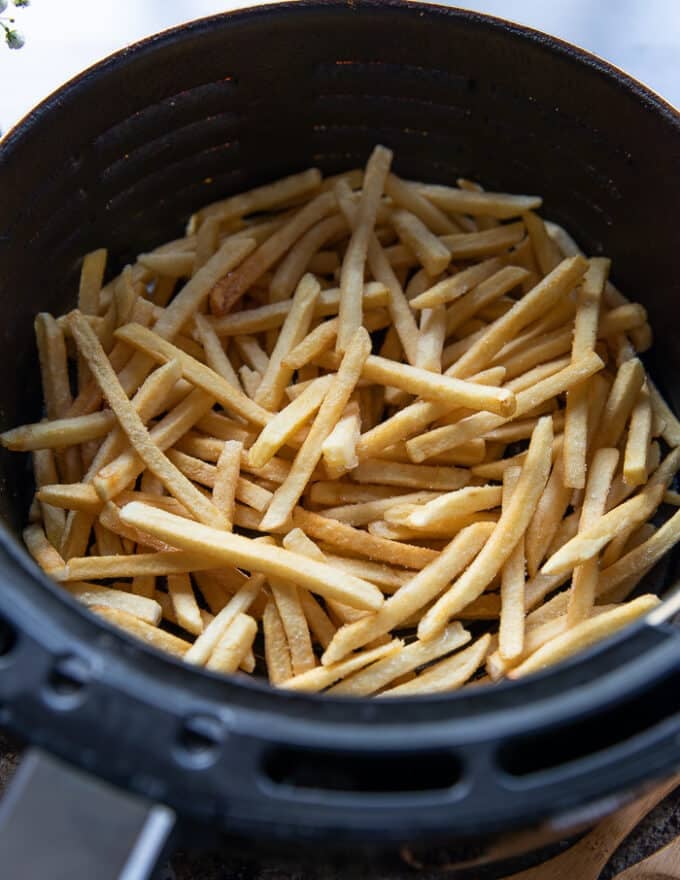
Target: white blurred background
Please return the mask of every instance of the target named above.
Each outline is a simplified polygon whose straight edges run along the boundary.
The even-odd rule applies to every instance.
[[[249,5],[261,5],[261,0],[127,0],[32,0],[29,8],[13,10],[11,0],[5,15],[14,14],[17,26],[26,36],[26,46],[14,52],[0,44],[0,130],[6,131],[39,101],[72,76],[113,51],[152,33],[192,19]],[[487,0],[483,2],[447,4],[497,15],[544,31],[586,48],[607,59],[647,84],[676,106],[680,104],[680,0]]]

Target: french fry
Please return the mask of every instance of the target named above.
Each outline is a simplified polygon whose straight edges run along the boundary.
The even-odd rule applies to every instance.
[[[645,595],[612,610],[582,622],[565,633],[545,645],[508,673],[509,677],[515,679],[556,664],[635,621],[658,605],[660,601],[657,596]]]
[[[448,692],[458,689],[469,680],[483,662],[487,654],[491,638],[487,633],[467,648],[446,659],[434,664],[411,681],[384,690],[377,696],[382,697],[399,697],[422,694]]]
[[[260,593],[265,583],[265,577],[260,574],[254,574],[246,581],[213,619],[202,631],[184,657],[185,662],[201,665],[205,665],[230,624],[234,621],[238,614],[247,612]]]
[[[405,673],[446,654],[467,643],[470,639],[470,633],[458,622],[454,622],[435,638],[427,642],[417,641],[357,672],[330,688],[329,693],[334,696],[364,696],[378,691]]]
[[[527,211],[522,217],[528,231],[537,263],[543,275],[549,274],[561,261],[562,257],[559,249],[548,234],[543,220],[531,211]]]
[[[211,323],[205,315],[197,314],[194,319],[198,338],[204,350],[207,365],[236,389],[241,390],[239,379]]]
[[[347,230],[346,220],[341,215],[332,215],[308,230],[294,245],[286,256],[282,259],[274,273],[269,289],[271,302],[276,302],[288,300],[306,271],[315,271],[311,264],[315,255],[319,256],[320,247]]]
[[[395,388],[438,402],[445,403],[451,407],[463,406],[495,413],[501,413],[508,417],[515,413],[515,398],[513,393],[507,389],[484,385],[443,375],[439,375],[405,364],[401,364],[379,356],[369,355],[366,359],[361,376],[368,381]],[[317,359],[322,365],[335,366],[335,359],[326,355]]]
[[[647,457],[652,434],[652,410],[648,388],[643,384],[631,413],[628,435],[626,442],[623,469],[624,479],[629,486],[636,487],[641,485],[647,480]]]
[[[442,373],[442,354],[446,332],[447,318],[445,309],[441,306],[431,309],[426,309],[421,312],[420,328],[415,367],[437,373]]]
[[[299,396],[283,409],[263,428],[254,444],[250,448],[248,455],[248,463],[255,468],[260,468],[267,464],[276,453],[313,415],[321,405],[333,381],[331,376],[320,377],[308,386]]]
[[[293,523],[312,537],[318,539],[351,556],[362,556],[372,560],[412,569],[419,569],[437,557],[436,552],[427,548],[376,537],[361,530],[298,507],[293,513]]]
[[[224,273],[220,280],[216,281],[210,292],[210,301],[213,314],[220,316],[228,313],[247,291],[306,231],[333,211],[335,200],[332,193],[320,193],[292,215],[287,221],[260,244],[258,248],[249,255],[237,269],[229,274]]]
[[[502,425],[508,420],[504,417],[490,413],[480,412],[468,417],[453,425],[437,428],[407,442],[407,449],[413,461],[420,462],[430,457],[443,453]],[[556,395],[565,391],[597,372],[604,366],[602,360],[593,352],[574,364],[569,365],[516,395],[516,408],[514,418],[522,416]]]
[[[444,243],[414,214],[404,209],[400,209],[392,212],[390,219],[393,226],[403,243],[412,250],[426,270],[431,276],[435,276],[444,271],[451,261],[451,253]]]
[[[161,363],[175,359],[179,360],[184,377],[198,388],[203,389],[226,408],[257,425],[265,425],[270,418],[269,413],[241,392],[216,372],[184,352],[176,346],[163,339],[154,332],[135,324],[129,324],[116,330],[116,336],[130,345],[138,349]]]
[[[271,330],[281,326],[292,307],[292,302],[288,300],[241,311],[218,318],[209,319],[218,337],[237,336]],[[370,282],[363,287],[363,307],[364,311],[386,306],[391,295],[383,283]],[[340,288],[334,288],[321,291],[315,309],[315,318],[337,315],[340,302]]]
[[[680,510],[669,519],[645,542],[622,556],[614,563],[602,571],[597,588],[597,594],[605,596],[626,579],[640,576],[651,568],[663,555],[669,551],[680,538]]]
[[[178,624],[186,631],[199,636],[203,630],[203,623],[189,575],[185,573],[167,575],[168,593],[171,599],[173,608]]]
[[[293,675],[300,674],[316,666],[316,659],[313,652],[309,628],[300,597],[298,588],[294,583],[270,576],[269,581],[273,598],[275,603],[285,632],[290,654]]]
[[[418,192],[417,188],[410,183],[401,179],[392,173],[387,176],[385,184],[385,192],[395,204],[409,211],[421,220],[423,224],[434,233],[438,235],[443,235],[459,231],[460,227],[442,211],[426,198]]]
[[[40,512],[48,539],[56,547],[61,547],[66,526],[66,519],[63,511],[59,509],[60,505],[53,505],[48,497],[39,497],[43,485],[49,485],[58,479],[54,455],[51,449],[34,450],[32,457],[34,479],[37,490],[36,497],[40,502]]]
[[[424,528],[430,525],[483,510],[488,510],[501,505],[501,488],[493,486],[476,486],[463,488],[440,496],[421,505],[403,520],[404,524],[416,528]]]
[[[468,527],[455,538],[439,556],[389,598],[378,612],[339,629],[322,657],[322,663],[326,665],[336,663],[355,649],[362,647],[378,637],[393,630],[439,595],[444,588],[473,560],[493,531],[492,524],[480,523]]]
[[[290,677],[283,682],[283,687],[290,690],[304,692],[317,692],[325,689],[337,681],[345,678],[377,661],[393,655],[403,648],[403,641],[394,639],[387,643],[366,651],[358,653],[347,659],[338,663],[326,666],[318,666],[298,676]]]
[[[396,496],[391,494],[381,498],[372,499],[368,501],[353,503],[323,510],[323,516],[343,522],[353,526],[365,525],[382,516],[393,507],[402,504],[410,504],[419,505],[438,497],[440,493],[429,491],[420,491]]]
[[[328,475],[332,479],[337,479],[358,465],[358,459],[356,453],[356,448],[360,435],[361,420],[359,406],[356,401],[350,401],[345,408],[344,412],[322,445],[322,453],[324,466]]]
[[[78,312],[72,312],[70,324],[81,354],[84,358],[112,408],[122,428],[128,436],[137,453],[151,471],[158,476],[172,495],[180,500],[200,521],[222,524],[225,518],[172,464],[153,441],[135,409],[125,394],[96,337],[87,323]]]
[[[586,479],[586,460],[588,440],[588,383],[582,383],[570,389],[567,393],[566,418],[565,427],[564,472],[565,484],[573,488],[584,488]],[[611,262],[602,258],[593,258],[585,275],[583,284],[578,294],[578,303],[572,350],[572,359],[577,360],[595,347],[600,311],[600,304]]]
[[[670,447],[675,447],[680,446],[680,422],[668,405],[652,380],[648,376],[647,379],[653,411],[657,417],[663,422],[664,426],[662,435]]]
[[[302,340],[307,332],[312,318],[316,300],[320,292],[320,286],[313,276],[308,274],[303,277],[296,290],[292,306],[277,337],[275,345],[255,397],[257,403],[266,409],[272,411],[277,409],[283,396],[285,388],[293,374],[293,370],[283,366],[282,361],[292,348]]]
[[[542,200],[537,196],[518,196],[506,194],[481,191],[472,191],[445,186],[430,184],[416,184],[417,191],[444,211],[459,214],[486,215],[500,219],[507,219],[524,215],[527,211],[536,209],[541,206]]]
[[[613,385],[603,411],[599,427],[592,442],[594,448],[617,445],[644,382],[645,376],[644,368],[639,360],[635,358],[622,364],[619,368]]]
[[[364,328],[360,328],[348,346],[337,374],[325,397],[303,444],[298,453],[288,476],[274,495],[261,524],[261,529],[266,530],[283,526],[289,519],[296,504],[303,492],[322,454],[322,445],[333,429],[346,405],[358,381],[362,367],[370,351],[370,338]]]
[[[182,658],[189,648],[190,643],[154,626],[149,624],[132,614],[124,610],[103,605],[91,605],[89,610],[106,621],[134,636],[148,645],[170,655]]]
[[[366,166],[361,196],[351,237],[342,264],[340,278],[341,295],[339,313],[339,322],[336,348],[337,352],[344,352],[350,344],[362,323],[362,295],[364,272],[370,237],[373,231],[379,202],[383,192],[392,157],[391,151],[378,145],[374,150]]]
[[[301,558],[281,548],[257,544],[251,539],[221,531],[150,507],[134,501],[121,510],[123,520],[179,548],[203,554],[217,564],[237,565],[272,576],[292,580],[323,596],[327,596],[361,609],[374,610],[382,606],[382,596],[375,586],[359,579],[340,575],[329,566]]]
[[[498,258],[490,258],[442,280],[410,300],[410,306],[415,309],[422,309],[431,308],[453,302],[459,299],[503,268],[503,262]]]
[[[528,276],[527,270],[512,266],[507,266],[500,269],[495,273],[478,284],[471,290],[451,305],[447,312],[446,330],[448,337],[485,307],[495,302],[524,281]]]
[[[563,453],[556,455],[551,473],[528,526],[525,538],[526,561],[528,574],[531,578],[536,575],[556,534],[570,503],[572,490],[565,485]]]
[[[521,536],[501,570],[501,607],[499,633],[499,652],[504,659],[509,660],[520,656],[523,650],[525,626],[525,537]],[[506,470],[503,476],[503,509],[507,508],[521,476],[521,468],[514,467]]]
[[[502,516],[485,546],[470,566],[422,618],[418,628],[419,637],[425,639],[434,637],[450,618],[479,596],[500,570],[526,529],[534,507],[544,488],[550,468],[552,440],[552,422],[549,416],[541,419],[533,434],[528,454],[523,466],[521,476],[508,507],[503,510]]]
[[[596,453],[591,463],[579,524],[579,531],[592,527],[605,512],[607,498],[613,477],[619,458],[619,453],[617,449],[600,448]],[[599,575],[599,561],[595,556],[574,569],[568,607],[568,626],[573,627],[588,618],[594,604],[596,588]]]
[[[231,530],[233,519],[234,506],[239,478],[241,456],[243,451],[242,443],[235,441],[226,441],[216,467],[212,498],[215,507],[226,517],[227,527]]]
[[[523,328],[543,315],[574,287],[579,283],[587,268],[587,262],[582,258],[577,256],[564,261],[558,266],[517,303],[507,314],[490,326],[476,343],[456,361],[447,373],[460,377],[476,372],[487,366],[492,358],[502,349],[503,345]]]
[[[23,532],[23,540],[29,552],[37,564],[42,568],[45,573],[53,575],[56,572],[64,568],[65,564],[64,560],[57,550],[48,540],[44,530],[40,524],[36,523],[26,527]]]
[[[276,685],[285,683],[292,678],[292,667],[290,653],[281,619],[274,600],[270,599],[267,603],[262,618],[264,638],[266,667],[270,683]]]
[[[228,674],[236,672],[247,653],[251,649],[257,630],[257,622],[251,617],[240,612],[228,625],[216,645],[206,665],[207,670]]]
[[[309,195],[319,189],[321,182],[321,175],[318,169],[311,168],[303,172],[285,177],[273,182],[213,203],[205,207],[192,217],[190,227],[198,227],[211,217],[218,217],[221,223],[251,214],[268,211]]]
[[[85,582],[72,582],[63,586],[73,597],[86,606],[96,605],[125,611],[150,624],[156,626],[160,623],[161,615],[160,605],[155,600],[121,590]]]

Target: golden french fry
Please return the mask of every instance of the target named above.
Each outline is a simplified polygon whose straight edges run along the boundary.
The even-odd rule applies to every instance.
[[[467,682],[483,662],[488,652],[491,636],[486,634],[464,650],[459,652],[448,658],[432,665],[411,681],[384,690],[377,696],[382,697],[400,697],[419,694],[449,692],[457,689]]]
[[[303,608],[298,588],[294,583],[270,576],[269,581],[273,598],[277,608],[285,633],[291,659],[292,670],[294,675],[300,674],[316,666],[316,659],[313,652],[309,627]]]
[[[257,622],[251,617],[240,612],[227,626],[212,652],[206,666],[209,670],[228,674],[236,672],[247,653],[251,649],[257,630]]]
[[[414,185],[390,173],[385,181],[385,192],[392,200],[396,204],[409,211],[417,217],[434,233],[438,235],[443,235],[459,231],[459,226],[424,196],[420,194]]]
[[[326,666],[318,666],[300,675],[283,680],[282,685],[286,689],[303,692],[317,692],[325,689],[337,681],[341,680],[379,660],[391,656],[403,648],[403,641],[394,638],[386,644],[378,646],[370,650],[358,653],[347,659],[338,663]]]
[[[479,523],[470,526],[460,533],[445,549],[441,554],[387,600],[378,612],[339,629],[322,657],[323,665],[335,663],[357,648],[364,646],[376,638],[396,628],[411,616],[429,603],[473,560],[493,531],[493,524]]]
[[[221,563],[240,566],[272,576],[292,580],[321,595],[335,598],[353,607],[374,611],[382,605],[383,599],[378,589],[368,582],[337,573],[330,566],[302,558],[281,548],[262,545],[242,536],[221,531],[196,522],[191,522],[171,514],[137,502],[133,502],[122,509],[121,514],[124,521],[181,549],[202,553],[208,559],[212,559],[217,566]]]
[[[241,390],[238,377],[211,323],[205,315],[197,314],[194,319],[198,338],[204,350],[207,365],[239,391]]]
[[[432,308],[455,301],[489,278],[504,267],[500,258],[490,258],[442,280],[410,300],[410,306],[415,309]]]
[[[443,306],[439,306],[432,309],[424,309],[421,314],[416,361],[415,367],[437,373],[442,373],[442,355],[447,325],[447,314]]]
[[[448,653],[467,643],[471,637],[459,622],[454,622],[435,638],[426,642],[416,641],[404,647],[400,650],[343,679],[343,681],[331,687],[328,693],[334,696],[361,696],[371,694],[381,689],[400,676]]]
[[[171,599],[174,612],[178,623],[182,628],[195,635],[200,635],[203,630],[203,623],[189,575],[185,573],[167,575],[168,593]]]
[[[161,651],[182,658],[191,644],[163,630],[149,624],[132,614],[124,610],[103,605],[91,605],[89,610],[108,622],[134,636],[148,645]]]
[[[344,412],[326,439],[322,442],[322,453],[324,466],[328,475],[332,479],[337,479],[358,465],[358,459],[356,453],[356,446],[360,437],[361,419],[359,405],[356,401],[350,401],[345,408]]]
[[[390,219],[393,226],[403,243],[413,252],[429,274],[435,276],[444,271],[451,261],[451,253],[444,243],[414,214],[404,209],[400,209],[392,212]]]
[[[645,379],[645,371],[641,362],[636,358],[623,363],[619,368],[615,380],[604,408],[598,429],[592,441],[593,448],[612,447],[617,445],[634,406]]]
[[[65,563],[63,558],[46,537],[45,532],[40,524],[36,523],[26,527],[23,532],[23,540],[29,552],[37,564],[48,574],[52,574],[64,568]]]
[[[525,537],[522,535],[503,566],[501,573],[501,607],[499,633],[499,652],[504,659],[509,660],[520,656],[523,650],[525,626]],[[521,468],[514,467],[506,470],[503,476],[503,509],[507,508],[521,476]]]
[[[613,477],[619,458],[619,450],[611,448],[601,448],[596,452],[590,465],[587,484],[579,524],[579,532],[592,527],[605,512],[607,499]],[[568,626],[572,627],[588,618],[594,603],[596,588],[599,575],[599,563],[597,557],[593,557],[574,569],[568,607]]]
[[[537,196],[519,196],[507,194],[482,191],[472,191],[445,186],[430,184],[416,184],[417,191],[443,210],[457,214],[486,215],[500,219],[507,219],[524,215],[527,211],[535,209],[541,206],[542,200]]]
[[[64,583],[64,588],[75,598],[80,602],[88,606],[97,605],[125,611],[146,622],[155,626],[160,623],[161,615],[160,605],[155,600],[121,590],[95,584],[83,582]]]
[[[270,683],[276,685],[284,683],[292,678],[292,669],[290,653],[281,619],[274,600],[270,598],[265,607],[262,619],[264,636],[265,656],[267,671]]]
[[[286,355],[305,337],[312,319],[317,298],[320,292],[320,287],[314,276],[308,274],[303,277],[296,290],[292,306],[277,337],[275,345],[255,397],[256,402],[268,410],[277,410],[286,389],[294,370],[283,366],[282,362]]]
[[[636,487],[641,485],[647,480],[647,463],[648,451],[652,436],[652,409],[648,388],[643,384],[631,413],[628,435],[626,442],[623,469],[624,479],[629,486]]]
[[[440,521],[462,516],[479,511],[488,510],[501,505],[501,488],[493,486],[476,486],[463,488],[443,495],[420,506],[404,520],[404,524],[416,528],[423,528]]]
[[[551,462],[552,424],[550,417],[541,418],[533,434],[528,454],[522,468],[522,474],[509,504],[484,547],[470,566],[422,618],[418,628],[419,638],[432,638],[451,617],[479,596],[498,573],[525,531],[534,508],[547,480]]]
[[[238,441],[225,441],[224,446],[217,463],[215,470],[212,499],[216,508],[222,512],[227,522],[227,527],[231,530],[233,519],[234,507],[239,479],[241,456],[243,452],[243,445]]]
[[[357,212],[355,225],[343,260],[340,277],[341,295],[339,313],[339,322],[336,349],[343,353],[362,324],[362,295],[365,265],[370,237],[373,232],[378,206],[392,159],[392,152],[384,147],[378,146],[374,150],[366,165],[361,196]]]
[[[509,678],[519,678],[560,662],[577,652],[582,650],[633,622],[650,611],[660,603],[659,597],[646,595],[632,601],[612,610],[596,616],[580,623],[542,647],[521,664],[509,672]]]
[[[312,474],[322,455],[322,445],[333,429],[353,392],[360,375],[362,367],[370,351],[371,344],[369,335],[364,328],[360,328],[348,346],[337,374],[325,397],[303,444],[298,453],[286,479],[275,493],[262,521],[261,528],[267,530],[283,526],[289,519]]]

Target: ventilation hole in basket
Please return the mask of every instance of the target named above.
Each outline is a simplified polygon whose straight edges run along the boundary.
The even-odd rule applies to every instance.
[[[185,719],[178,738],[178,756],[180,760],[203,766],[213,762],[217,757],[221,746],[227,735],[226,730],[220,720],[212,716],[204,715],[195,715]]]
[[[15,629],[11,626],[9,622],[0,617],[0,661],[10,656],[17,643],[17,634]]]
[[[90,664],[85,658],[72,654],[60,658],[56,661],[48,678],[47,687],[48,698],[55,698],[60,705],[66,705],[70,706],[82,699],[92,676],[92,672]]]

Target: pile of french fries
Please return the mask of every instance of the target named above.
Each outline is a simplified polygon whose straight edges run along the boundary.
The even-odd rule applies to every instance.
[[[397,696],[451,691],[471,682],[518,678],[556,663],[644,615],[660,601],[652,594],[629,599],[641,579],[680,537],[679,496],[670,489],[680,462],[680,425],[637,358],[652,342],[645,309],[627,300],[608,280],[608,259],[586,259],[564,229],[539,218],[540,198],[487,192],[469,180],[445,187],[404,180],[391,172],[391,151],[377,146],[364,169],[324,179],[315,168],[207,206],[192,217],[185,237],[146,253],[105,284],[107,251],[90,252],[83,261],[77,309],[59,318],[42,312],[35,322],[46,418],[0,435],[7,448],[32,453],[36,491],[24,537],[28,550],[45,572],[99,616],[164,651],[219,673],[266,672],[271,684],[292,690],[347,695]]]

